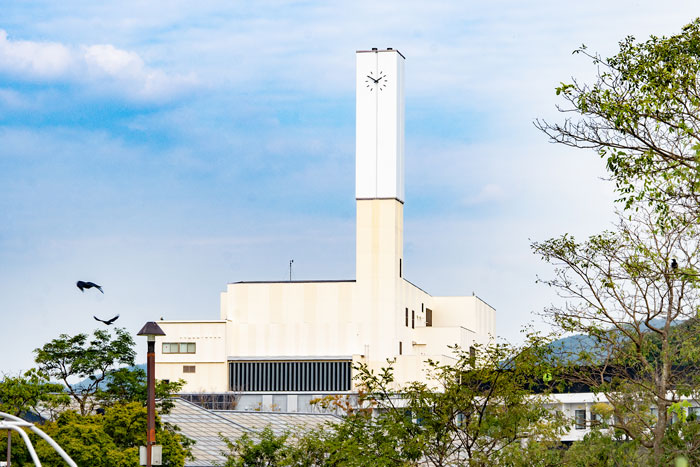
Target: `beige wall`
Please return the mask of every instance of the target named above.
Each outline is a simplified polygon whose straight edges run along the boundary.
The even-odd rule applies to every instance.
[[[229,357],[352,357],[377,370],[387,365],[387,360],[396,358],[395,371],[397,384],[423,379],[424,362],[427,358],[447,362],[453,359],[453,351],[447,346],[457,345],[466,350],[475,342],[486,342],[494,332],[494,309],[476,297],[434,297],[401,277],[403,242],[403,204],[395,199],[357,200],[357,281],[317,282],[245,282],[229,284],[221,296],[221,321],[203,321],[159,322],[168,336],[163,342],[197,341],[197,354],[163,354],[158,346],[159,371],[175,379],[184,377],[188,380],[187,391],[198,391],[206,387],[225,390],[228,382],[226,363]],[[196,375],[182,374],[182,364],[198,363]],[[433,327],[426,327],[426,311],[432,309]]]
[[[226,356],[310,356],[314,355],[341,356],[362,353],[359,324],[354,318],[354,281],[350,282],[266,283],[243,283],[229,284],[221,299],[221,317],[228,320]]]
[[[167,379],[171,381],[184,380],[185,384],[182,390],[184,392],[224,392],[228,391],[228,363],[194,362],[158,362],[156,366],[156,379]],[[184,365],[195,365],[195,373],[184,373],[183,368]]]
[[[228,384],[228,374],[226,348],[226,322],[221,320],[209,321],[158,321],[166,336],[156,338],[156,378],[174,381],[181,379],[187,381],[182,391],[189,392],[212,391],[226,391]],[[192,342],[196,344],[196,350],[194,354],[184,353],[162,353],[163,343],[180,343],[183,342]],[[184,373],[183,369],[184,365],[195,366],[195,373]]]
[[[482,300],[475,296],[468,296],[466,297],[433,297],[433,303],[435,307],[433,314],[433,326],[440,327],[460,326],[468,329],[474,332],[474,338],[477,343],[485,344],[495,333],[495,310]]]

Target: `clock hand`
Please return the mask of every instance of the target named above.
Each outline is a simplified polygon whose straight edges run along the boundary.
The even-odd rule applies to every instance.
[[[378,83],[378,80],[377,80],[372,77],[368,75],[366,76],[371,79],[371,81],[372,79],[374,83]]]

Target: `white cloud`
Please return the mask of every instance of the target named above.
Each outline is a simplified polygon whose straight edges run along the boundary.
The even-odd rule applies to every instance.
[[[0,70],[8,71],[18,75],[24,76],[34,79],[54,79],[65,75],[72,67],[73,57],[69,49],[61,44],[52,42],[12,41],[8,40],[6,31],[0,29]]]
[[[505,192],[502,187],[496,184],[485,184],[476,195],[468,197],[464,200],[464,204],[469,205],[476,205],[500,201],[505,198]]]
[[[73,82],[81,84],[90,92],[118,94],[128,98],[142,100],[159,100],[177,95],[193,87],[198,82],[195,75],[168,74],[162,70],[149,67],[137,53],[121,49],[109,44],[101,44],[72,47],[54,42],[22,41],[9,39],[6,31],[0,29],[0,73],[8,74],[17,79],[34,82]]]

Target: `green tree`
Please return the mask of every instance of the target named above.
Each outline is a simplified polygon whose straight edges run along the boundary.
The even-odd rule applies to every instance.
[[[119,365],[134,366],[135,351],[133,350],[134,342],[131,336],[125,329],[116,328],[114,338],[108,331],[100,330],[95,330],[91,339],[85,334],[79,334],[75,336],[62,335],[34,351],[36,355],[35,359],[40,371],[62,382],[70,395],[79,405],[81,414],[85,415],[92,412],[97,401],[94,396],[98,391],[100,386]],[[77,378],[82,380],[79,382],[72,382]]]
[[[658,213],[641,208],[629,217],[621,217],[616,230],[593,236],[581,243],[569,235],[533,244],[534,251],[555,267],[554,278],[541,281],[556,289],[566,301],[563,306],[552,306],[543,315],[562,331],[585,335],[590,339],[580,347],[575,346],[561,350],[562,366],[567,365],[566,376],[575,382],[583,383],[594,391],[605,395],[612,408],[611,427],[622,432],[650,454],[656,466],[670,453],[664,443],[671,420],[671,412],[684,396],[697,396],[700,386],[700,324],[697,319],[700,302],[699,286],[700,282],[700,237],[694,224],[680,222],[659,227]],[[676,257],[678,268],[671,267]]]
[[[45,423],[41,428],[58,443],[80,467],[137,467],[139,463],[138,447],[146,444],[146,410],[138,401],[107,408],[104,415],[81,415],[74,411],[63,411],[55,421]],[[163,465],[170,467],[182,467],[186,459],[191,457],[191,441],[175,431],[172,427],[162,425],[159,418],[156,418],[156,441],[163,446]],[[32,434],[30,436],[43,466],[50,467],[63,467],[65,463],[46,442]],[[33,465],[24,444],[16,441],[18,438],[13,436],[13,465]],[[4,441],[4,433],[0,433],[0,444]]]
[[[588,52],[585,46],[575,51],[590,58],[597,71],[597,78],[591,83],[582,83],[575,79],[556,88],[556,93],[564,100],[559,110],[568,116],[562,123],[553,123],[542,120],[536,121],[536,126],[547,134],[553,142],[581,148],[593,148],[607,163],[607,168],[627,208],[640,201],[651,202],[659,211],[690,210],[696,217],[700,204],[700,92],[697,85],[700,69],[700,19],[696,19],[682,29],[681,33],[667,37],[652,36],[642,43],[630,36],[619,42],[619,53],[607,59]]]
[[[289,434],[275,435],[270,427],[265,427],[260,433],[253,435],[246,433],[237,439],[231,440],[223,436],[220,437],[225,443],[229,451],[225,453],[227,456],[227,460],[222,467],[260,467],[290,465],[286,461],[289,449],[287,443]]]
[[[18,416],[31,410],[36,413],[47,410],[52,413],[68,403],[68,397],[64,392],[64,387],[60,384],[50,382],[48,377],[35,369],[31,369],[23,374],[16,376],[4,375],[0,383],[0,411]]]
[[[147,376],[144,369],[136,367],[124,367],[111,371],[101,387],[96,391],[95,396],[103,406],[112,406],[116,404],[128,402],[139,402],[146,407],[147,400]],[[181,390],[185,382],[181,379],[175,382],[156,380],[155,392],[157,409],[159,413],[166,414],[174,407],[172,397]]]
[[[624,442],[612,434],[595,429],[585,435],[583,440],[574,443],[564,454],[562,461],[562,465],[574,467],[603,467],[636,466],[650,465],[648,457],[637,441]]]
[[[477,358],[469,352],[456,350],[456,361],[446,365],[428,361],[428,383],[413,383],[401,388],[395,387],[391,368],[386,368],[376,375],[365,366],[359,366],[359,379],[366,389],[366,395],[363,402],[378,411],[376,416],[367,418],[354,448],[361,459],[386,459],[386,465],[417,462],[423,458],[433,466],[462,464],[473,465],[491,465],[505,460],[505,453],[512,457],[519,451],[525,455],[521,442],[525,441],[542,446],[555,446],[566,421],[560,414],[548,408],[547,393],[551,390],[543,380],[544,375],[551,372],[548,356],[550,349],[546,342],[532,333],[524,346],[516,347],[501,342],[477,347]],[[527,453],[533,456],[537,450],[531,449]],[[360,412],[355,418],[361,420],[364,415]],[[539,394],[533,397],[535,388]]]

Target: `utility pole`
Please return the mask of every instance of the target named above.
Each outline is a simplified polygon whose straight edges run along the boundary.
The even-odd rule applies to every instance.
[[[154,322],[147,322],[137,335],[147,337],[147,429],[146,458],[145,466],[152,467],[153,463],[153,447],[156,443],[155,436],[155,340],[157,336],[165,336],[163,330]],[[161,465],[160,460],[156,465]]]
[[[292,265],[294,261],[292,258],[289,262],[289,279],[290,283],[292,279]]]

